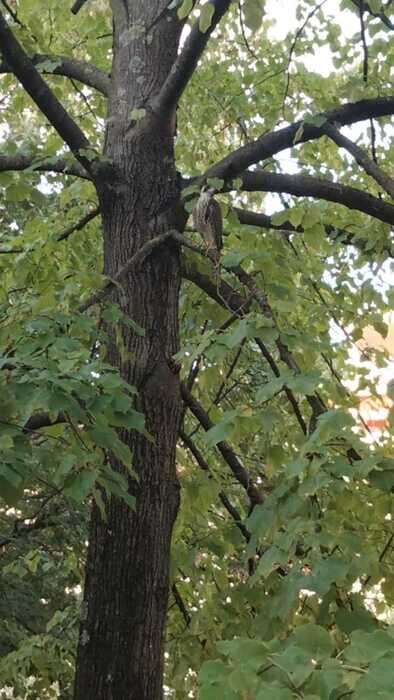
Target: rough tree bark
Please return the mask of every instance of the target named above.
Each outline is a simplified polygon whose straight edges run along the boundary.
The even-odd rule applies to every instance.
[[[140,270],[135,270],[123,281],[123,293],[115,292],[113,298],[121,303],[124,312],[145,330],[143,338],[129,330],[123,334],[128,359],[122,363],[113,338],[109,352],[112,363],[121,367],[123,377],[139,389],[140,410],[145,413],[147,429],[153,441],[131,432],[122,436],[133,452],[138,481],[129,483],[137,498],[135,512],[113,497],[108,505],[108,515],[106,523],[97,508],[93,507],[74,695],[75,700],[156,700],[162,697],[163,659],[163,635],[168,599],[170,541],[179,501],[175,462],[175,453],[180,414],[179,379],[169,360],[178,348],[178,299],[180,283],[179,255],[175,243],[169,242],[154,251]],[[129,123],[132,110],[141,109],[157,95],[176,57],[181,26],[175,12],[165,12],[149,38],[145,29],[163,9],[163,0],[136,0],[128,3],[113,2],[114,22],[114,53],[107,129],[104,153],[114,164],[114,175],[96,183],[103,219],[105,273],[111,277],[149,239],[174,227],[179,194],[173,153],[174,121],[170,115],[148,113],[139,121]],[[115,468],[122,469],[120,464],[112,463]]]

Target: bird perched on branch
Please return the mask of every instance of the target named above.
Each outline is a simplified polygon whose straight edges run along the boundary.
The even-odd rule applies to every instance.
[[[207,249],[207,254],[211,253],[214,260],[218,262],[220,258],[220,254],[223,244],[222,237],[223,225],[221,209],[219,203],[214,199],[215,189],[208,186],[204,185],[201,190],[200,196],[193,210],[193,225],[203,238]]]

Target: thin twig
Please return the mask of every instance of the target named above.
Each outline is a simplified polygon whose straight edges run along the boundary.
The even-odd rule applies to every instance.
[[[394,534],[393,532],[390,536],[383,549],[379,556],[378,561],[382,562],[386,554],[390,548],[394,540]],[[372,577],[373,576],[369,575],[363,584],[364,587],[367,586]]]
[[[241,343],[225,376],[219,388],[213,401],[213,405],[217,405],[221,399],[223,390],[227,382],[230,378],[239,360],[244,346],[246,341],[245,337]]]
[[[356,161],[365,171],[369,175],[394,199],[394,179],[383,172],[378,166],[375,161],[370,158],[365,151],[352,141],[341,133],[333,124],[325,124],[323,127],[328,137],[340,147],[344,148],[353,156]]]
[[[71,234],[84,228],[86,225],[100,214],[100,208],[96,207],[89,212],[77,222],[67,228],[61,233],[56,236],[56,241],[61,241],[67,239]]]
[[[245,28],[244,24],[242,6],[241,7],[241,2],[239,0],[238,5],[239,15],[241,32],[244,43],[250,55],[257,61],[259,61],[258,57],[251,47],[246,36]]]
[[[233,504],[231,503],[223,490],[219,491],[219,497],[223,505],[228,512],[243,535],[246,541],[250,541],[250,533],[242,522],[242,518],[240,514]],[[209,473],[210,469],[208,464],[202,454],[193,441],[182,429],[179,434],[182,441],[189,450],[190,451],[199,467],[204,471]]]
[[[283,116],[285,119],[284,109],[285,111],[285,103],[287,99],[289,91],[290,83],[290,67],[292,59],[296,46],[297,42],[307,25],[309,21],[324,4],[328,0],[322,0],[319,4],[314,7],[308,14],[302,25],[300,26],[296,32],[292,43],[290,49],[286,68],[287,78],[284,95],[282,102],[282,110]]]
[[[368,48],[366,38],[364,15],[365,8],[364,7],[364,1],[360,0],[359,5],[359,14],[360,22],[361,38],[363,49],[363,80],[366,85],[368,81]]]

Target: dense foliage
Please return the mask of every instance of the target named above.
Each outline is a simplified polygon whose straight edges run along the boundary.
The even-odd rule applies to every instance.
[[[326,117],[315,116],[346,103],[389,96],[394,43],[388,3],[300,0],[296,3],[247,0],[233,3],[212,37],[178,108],[176,151],[185,208],[191,212],[205,171],[218,190],[224,218],[224,251],[218,267],[203,253],[183,246],[180,310],[181,349],[174,361],[180,363],[185,414],[177,450],[181,503],[172,544],[172,585],[167,627],[166,686],[168,697],[237,700],[392,699],[394,680],[394,633],[390,624],[394,602],[392,507],[394,482],[393,444],[389,429],[377,440],[369,440],[357,410],[360,390],[378,394],[369,362],[382,369],[391,361],[383,350],[365,356],[357,367],[348,358],[367,325],[386,335],[385,315],[392,307],[393,295],[388,282],[392,264],[389,193],[328,132],[303,139],[307,129],[325,128]],[[145,431],[135,391],[106,360],[107,329],[115,327],[122,357],[124,327],[139,335],[145,331],[104,298],[97,305],[90,296],[103,284],[99,216],[73,231],[73,227],[98,205],[91,181],[72,172],[75,160],[12,74],[2,62],[0,189],[0,495],[0,614],[0,698],[70,698],[77,642],[89,504],[95,498],[105,519],[105,495],[135,505],[124,477],[109,466],[108,449],[132,471],[132,455],[119,436],[118,428]],[[92,0],[74,17],[68,4],[42,0],[11,0],[2,7],[16,36],[95,147],[102,148],[106,108],[103,92],[70,76],[62,63],[64,55],[97,65],[104,85],[111,68],[111,14],[108,2]],[[300,119],[290,143],[251,166],[252,183],[241,175],[234,180],[214,165],[232,151]],[[392,131],[386,117],[360,119],[345,132],[382,174],[389,173],[393,157]],[[191,25],[199,13],[202,32],[209,28],[214,5],[187,1],[171,4]],[[350,186],[374,196],[375,216],[362,200],[349,204],[345,188]],[[340,184],[336,201],[323,188],[316,194],[302,176]],[[202,246],[189,221],[184,236],[195,246]],[[60,158],[72,173],[56,172]]]

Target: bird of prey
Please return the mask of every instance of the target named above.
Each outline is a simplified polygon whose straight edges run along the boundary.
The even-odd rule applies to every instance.
[[[207,249],[207,254],[211,253],[215,261],[218,262],[220,258],[220,254],[223,244],[222,239],[223,225],[221,209],[219,203],[214,199],[215,189],[208,186],[204,185],[193,211],[193,225],[203,238]]]

